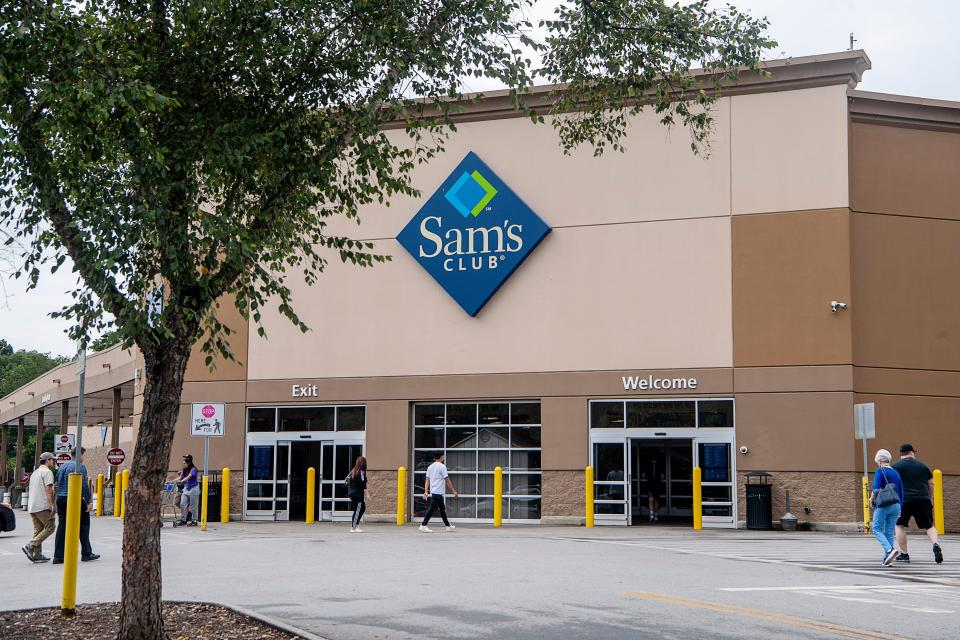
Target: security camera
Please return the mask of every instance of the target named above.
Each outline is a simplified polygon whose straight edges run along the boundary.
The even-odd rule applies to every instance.
[[[748,447],[746,446],[740,446],[739,449],[740,454],[747,454],[749,451]]]
[[[830,302],[831,308],[831,313],[835,314],[838,310],[846,310],[849,304],[834,300]]]

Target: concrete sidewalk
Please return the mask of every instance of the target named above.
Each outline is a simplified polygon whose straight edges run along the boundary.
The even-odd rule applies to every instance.
[[[676,528],[604,528],[516,526],[496,530],[488,525],[422,534],[413,526],[367,525],[363,534],[350,534],[347,524],[237,523],[210,525],[206,533],[194,528],[163,529],[164,594],[167,599],[218,601],[247,608],[324,637],[340,640],[379,638],[688,638],[750,638],[785,633],[793,637],[892,637],[896,633],[919,638],[954,638],[953,620],[960,609],[960,540],[949,536],[943,543],[947,563],[934,566],[924,537],[911,536],[912,566],[879,567],[879,544],[864,534],[791,533],[744,531],[694,531]],[[28,537],[29,520],[21,515],[16,533],[0,535],[0,573],[6,580],[0,609],[59,604],[62,567],[30,564],[19,550]],[[80,566],[79,599],[84,602],[119,600],[121,522],[109,517],[93,519],[93,545],[103,559]]]

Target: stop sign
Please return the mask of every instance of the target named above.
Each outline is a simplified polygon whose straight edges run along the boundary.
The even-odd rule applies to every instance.
[[[56,461],[59,465],[72,460],[72,456],[66,453],[62,453],[57,456]]]
[[[123,463],[125,459],[125,454],[123,450],[119,448],[113,448],[108,451],[107,456],[107,460],[110,464],[115,466]]]

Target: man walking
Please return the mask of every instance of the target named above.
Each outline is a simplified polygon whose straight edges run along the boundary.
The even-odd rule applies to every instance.
[[[57,476],[57,496],[56,503],[59,516],[55,542],[55,549],[52,564],[62,564],[64,556],[67,510],[68,482],[70,474],[74,473],[78,465],[75,461],[77,452],[73,450],[74,460],[69,461],[60,466]],[[92,507],[92,502],[85,464],[80,464],[79,469],[82,479],[82,496],[80,512],[80,526],[79,535],[81,547],[81,561],[90,561],[98,559],[99,555],[93,552],[89,537],[90,529],[90,511]],[[81,448],[81,454],[86,452],[85,448]]]
[[[900,460],[891,466],[899,473],[903,484],[904,500],[900,517],[896,523],[896,540],[901,553],[896,562],[909,563],[910,559],[907,550],[907,538],[906,529],[912,516],[918,528],[924,529],[933,546],[932,546],[935,562],[939,564],[943,562],[943,554],[938,542],[937,531],[933,524],[932,505],[934,490],[932,473],[927,465],[916,459],[916,452],[911,444],[902,444],[900,448]]]
[[[28,508],[34,527],[34,534],[29,544],[23,547],[23,551],[32,562],[37,563],[47,562],[51,559],[42,554],[42,543],[54,532],[55,524],[55,516],[57,511],[54,490],[54,475],[52,470],[55,458],[52,453],[42,452],[39,458],[39,465],[30,477],[28,493]]]
[[[438,510],[447,531],[453,531],[456,527],[449,523],[445,509],[444,494],[446,485],[456,498],[458,494],[449,478],[448,472],[444,463],[445,455],[441,452],[435,455],[434,462],[427,468],[425,488],[423,498],[429,500],[428,508],[423,521],[418,530],[424,532],[432,532],[427,525],[434,512]]]

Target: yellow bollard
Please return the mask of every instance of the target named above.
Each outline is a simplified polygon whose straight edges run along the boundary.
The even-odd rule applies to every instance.
[[[493,507],[494,519],[494,527],[502,527],[502,512],[503,490],[503,481],[502,468],[498,465],[494,470],[494,503]]]
[[[98,474],[97,478],[96,489],[97,502],[96,513],[97,516],[102,516],[103,512],[103,505],[104,493],[103,489],[104,483],[104,478],[103,474]]]
[[[120,517],[122,520],[125,516],[125,495],[128,487],[129,479],[129,469],[124,469],[120,475],[121,482],[120,503]]]
[[[77,473],[71,473],[68,479],[68,490],[65,539],[63,580],[61,609],[64,614],[71,615],[75,613],[78,562],[79,548],[79,534],[81,513],[82,475]]]
[[[592,466],[585,467],[585,494],[586,498],[585,509],[585,526],[588,528],[594,528],[594,470]]]
[[[868,478],[865,476],[861,478],[862,492],[863,522],[863,530],[865,534],[872,535],[870,523],[870,502],[869,497],[870,491],[868,485]]]
[[[702,530],[703,526],[702,499],[702,487],[701,483],[702,473],[700,467],[694,467],[693,472],[693,530]]]
[[[122,474],[116,469],[113,479],[113,516],[119,518],[120,514],[120,506],[121,484]]]
[[[308,525],[313,524],[315,520],[315,495],[316,483],[315,476],[316,472],[314,467],[309,467],[307,471],[306,502],[306,515],[305,524]]]
[[[230,479],[230,469],[225,467],[222,471],[221,494],[220,520],[221,524],[225,524],[229,522],[229,501]]]
[[[406,520],[406,487],[407,483],[406,476],[407,469],[401,465],[398,469],[397,492],[397,500],[396,525],[403,526]]]
[[[934,523],[938,534],[943,535],[945,531],[944,502],[942,472],[939,468],[933,471],[934,491],[933,499],[934,513]]]
[[[202,484],[200,528],[201,531],[206,531],[207,525],[208,490],[209,480],[209,476],[205,475],[203,477]]]

